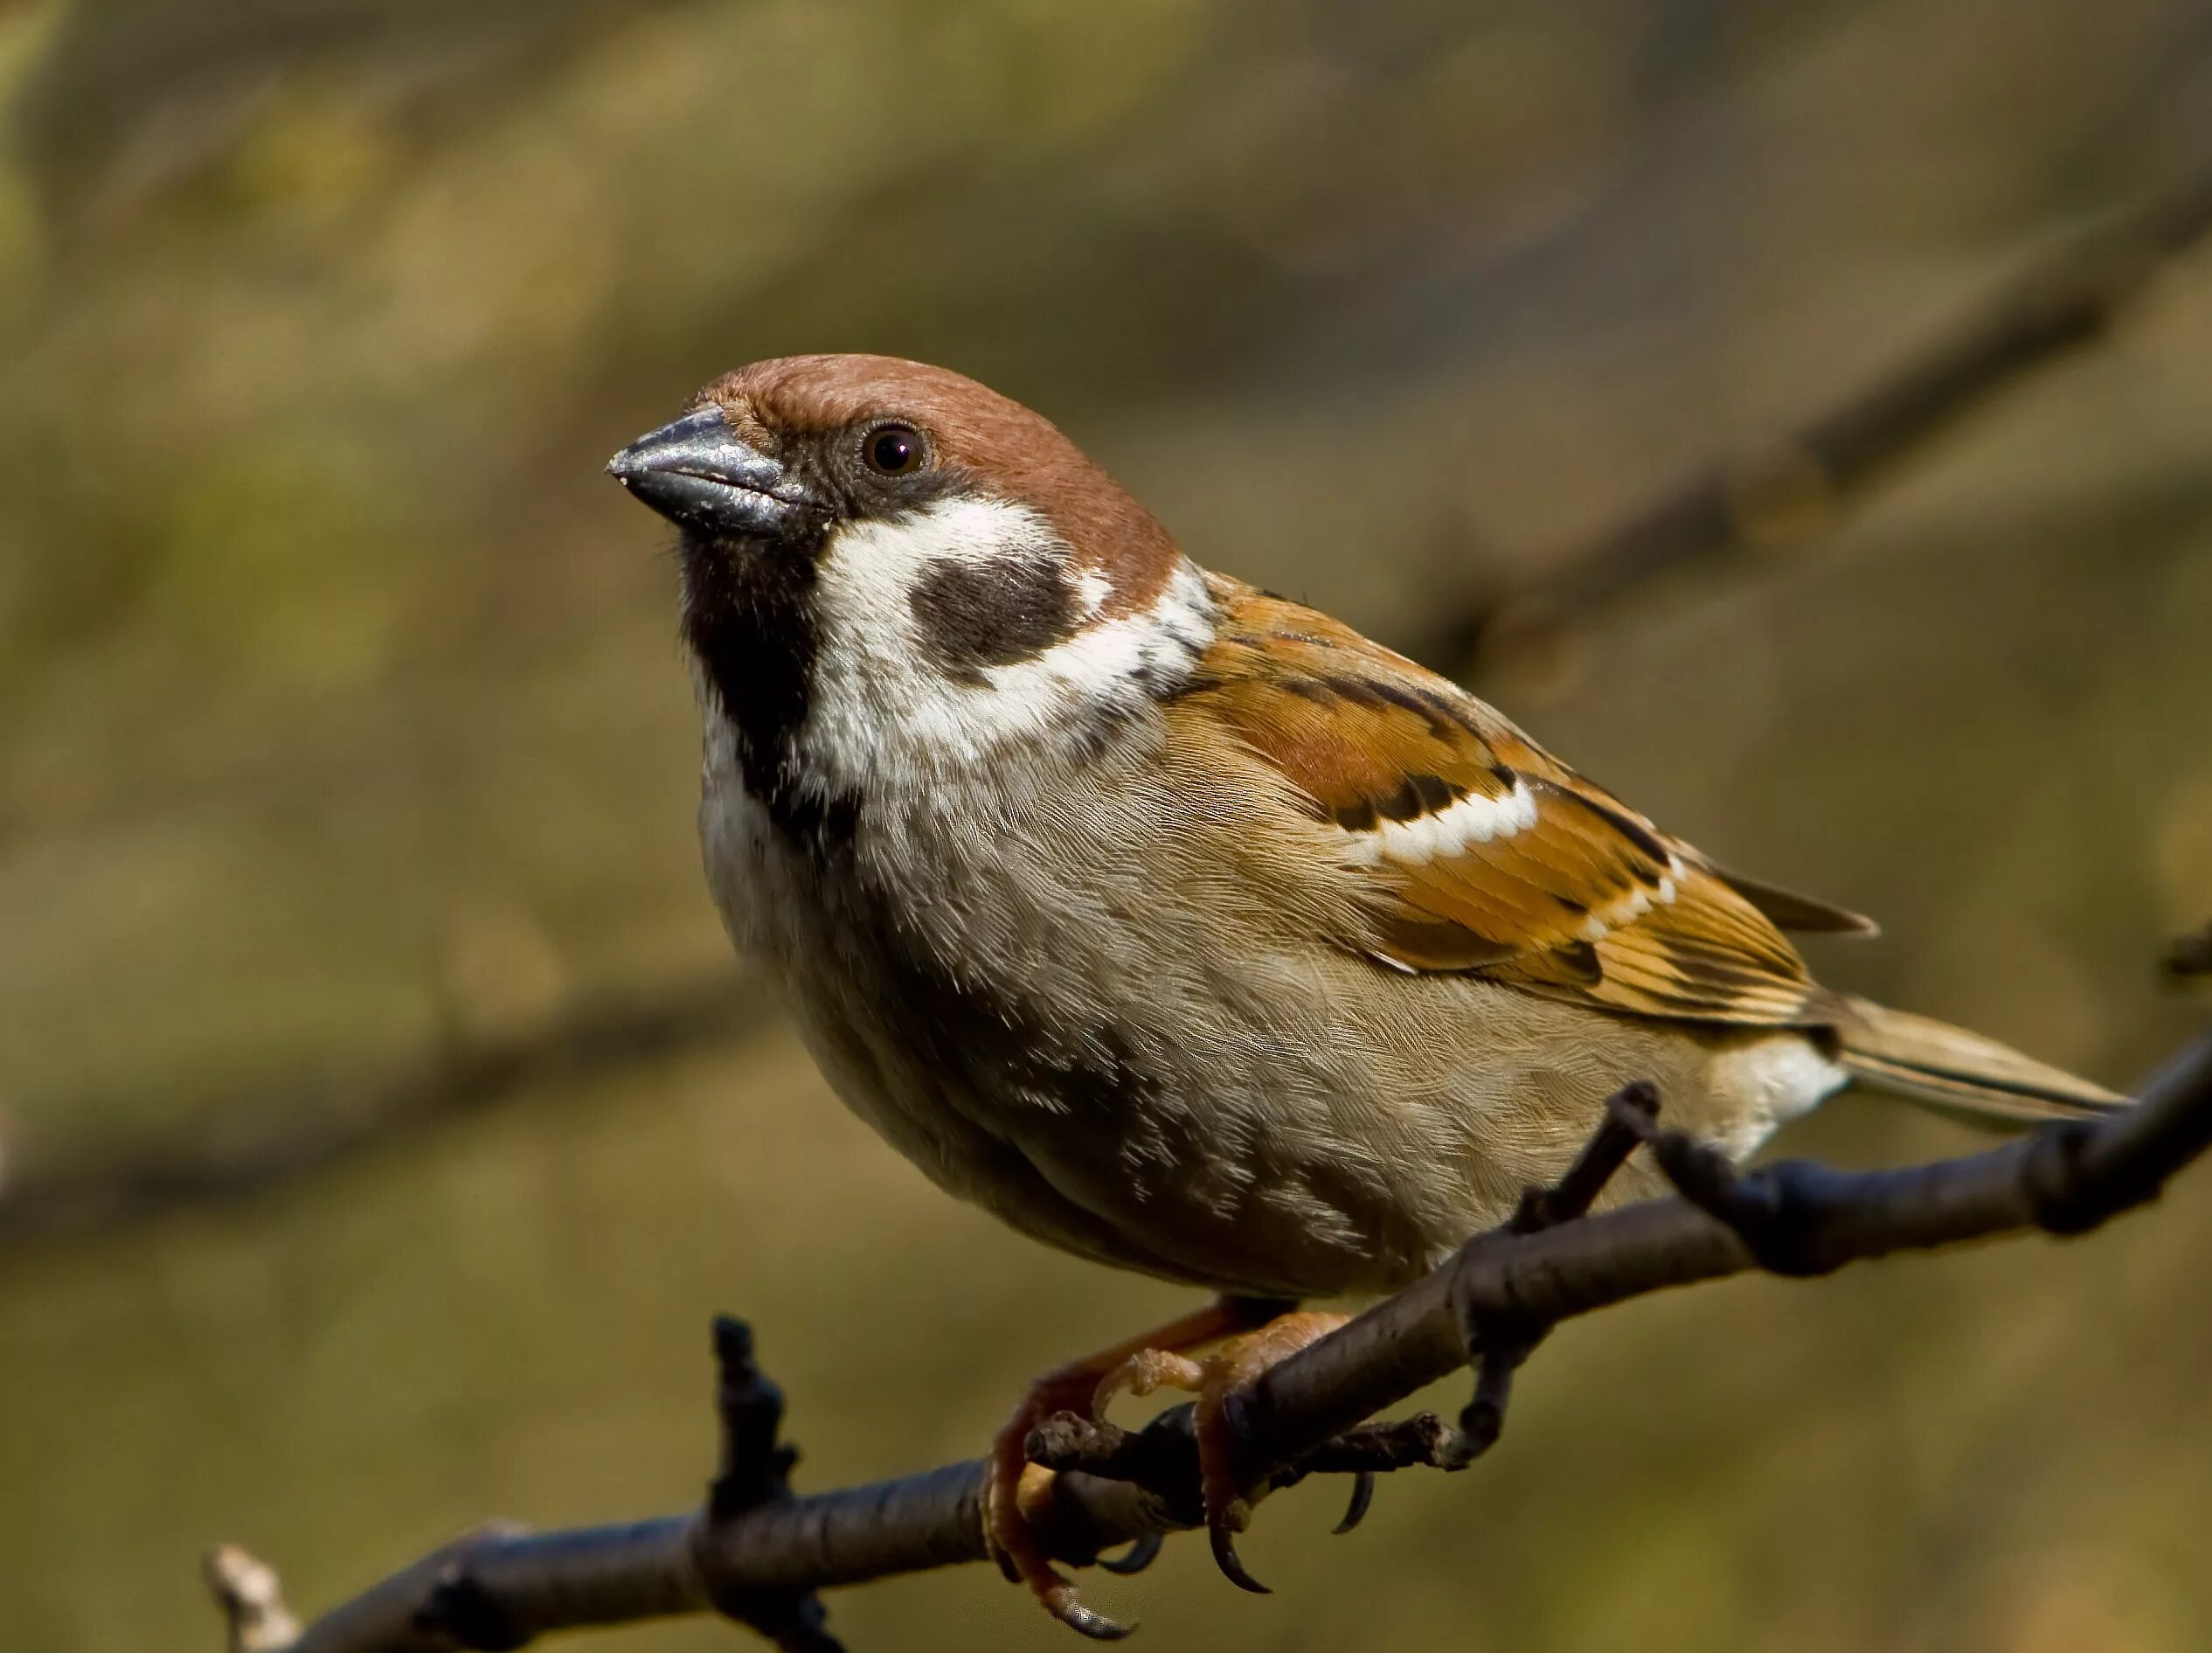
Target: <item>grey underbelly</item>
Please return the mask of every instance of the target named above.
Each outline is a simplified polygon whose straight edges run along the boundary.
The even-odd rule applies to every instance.
[[[1099,1261],[1227,1291],[1307,1297],[1374,1294],[1404,1285],[1478,1229],[1504,1217],[1524,1184],[1556,1171],[1596,1115],[1604,1094],[1595,1076],[1523,1068],[1511,1080],[1514,1095],[1482,1094],[1479,1080],[1431,1081],[1410,1099],[1387,1061],[1316,1014],[1304,1040],[1268,1026],[1238,1025],[1231,1008],[1216,1004],[1180,1028],[1155,1022],[1140,1038],[1110,1023],[1058,1026],[1008,997],[895,964],[879,979],[794,981],[794,1010],[820,1065],[849,1107],[940,1184],[1034,1237]],[[1528,1122],[1507,1143],[1490,1141],[1499,1102],[1515,1106]],[[1465,1047],[1439,1037],[1433,1049]]]

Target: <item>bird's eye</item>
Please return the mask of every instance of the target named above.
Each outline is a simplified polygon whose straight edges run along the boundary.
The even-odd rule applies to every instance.
[[[890,424],[877,427],[865,438],[863,452],[870,469],[886,476],[905,476],[920,469],[926,455],[924,441],[916,429],[902,424]]]

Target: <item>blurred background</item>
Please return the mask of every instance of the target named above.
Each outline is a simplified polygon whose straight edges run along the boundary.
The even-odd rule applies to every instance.
[[[2212,910],[2212,256],[2170,258],[2095,343],[1974,404],[1896,470],[1775,550],[1644,583],[1529,645],[1466,654],[1464,624],[1707,464],[1766,444],[1942,340],[2070,239],[2187,188],[2212,156],[2212,4],[2206,0],[1155,0],[1099,8],[1030,0],[12,0],[0,12],[0,1600],[10,1649],[215,1648],[196,1560],[221,1539],[267,1554],[309,1614],[482,1518],[568,1525],[683,1508],[711,1473],[709,1315],[751,1319],[818,1489],[974,1455],[1030,1372],[1185,1306],[1189,1295],[1051,1255],[941,1198],[834,1103],[775,1014],[729,965],[696,867],[696,719],[675,643],[668,536],[599,475],[604,458],[728,365],[799,349],[878,349],[955,365],[1049,412],[1213,564],[1307,599],[1455,670],[1571,759],[1730,864],[1881,915],[1883,941],[1812,948],[1827,978],[1967,1022],[2124,1084],[2202,1017],[2154,969],[2160,943]],[[1268,1504],[1244,1552],[1276,1598],[1238,1596],[1186,1543],[1141,1580],[1086,1586],[1155,1649],[2182,1650],[2212,1645],[2211,1175],[2104,1236],[1654,1299],[1569,1329],[1536,1358],[1502,1448],[1470,1475],[1397,1476],[1356,1538],[1326,1539],[1342,1490],[1309,1485]],[[1075,1645],[980,1566],[838,1594],[832,1621],[856,1650]],[[1962,1129],[1871,1101],[1832,1108],[1782,1147],[1861,1164],[1964,1150]],[[700,1621],[605,1636],[640,1651],[732,1646],[738,1631]]]

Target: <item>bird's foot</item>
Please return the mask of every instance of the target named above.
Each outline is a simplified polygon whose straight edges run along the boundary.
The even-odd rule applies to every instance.
[[[1210,1355],[1196,1359],[1170,1349],[1148,1348],[1130,1355],[1098,1383],[1092,1405],[1095,1415],[1102,1416],[1113,1398],[1125,1392],[1144,1397],[1165,1387],[1191,1393],[1197,1396],[1195,1415],[1203,1503],[1215,1559],[1224,1575],[1241,1587],[1257,1593],[1269,1593],[1244,1566],[1234,1547],[1234,1535],[1248,1528],[1253,1499],[1237,1472],[1238,1409],[1253,1381],[1272,1366],[1346,1323],[1348,1316],[1307,1311],[1284,1314],[1260,1329],[1229,1339]]]
[[[1135,1628],[1096,1611],[1084,1602],[1074,1584],[1053,1566],[1047,1547],[1037,1537],[1052,1498],[1054,1473],[1027,1460],[1027,1438],[1038,1425],[1063,1410],[1093,1418],[1101,1380],[1143,1353],[1162,1358],[1260,1324],[1285,1305],[1279,1302],[1226,1297],[1141,1336],[1058,1368],[1033,1382],[993,1441],[986,1477],[984,1520],[986,1541],[1009,1580],[1024,1585],[1056,1618],[1093,1640],[1119,1640]],[[1141,1548],[1114,1570],[1136,1571],[1148,1552]]]
[[[1072,1410],[1089,1416],[1099,1375],[1093,1363],[1078,1361],[1036,1379],[994,1439],[988,1462],[984,1520],[987,1540],[1009,1580],[1024,1585],[1052,1615],[1092,1640],[1119,1640],[1135,1627],[1112,1618],[1085,1604],[1074,1583],[1055,1568],[1037,1535],[1037,1525],[1052,1492],[1053,1472],[1027,1461],[1026,1443],[1031,1430],[1058,1412]]]

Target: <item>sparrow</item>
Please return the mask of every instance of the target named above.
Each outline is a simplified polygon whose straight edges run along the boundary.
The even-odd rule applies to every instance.
[[[1297,1302],[1388,1294],[1421,1276],[1564,1168],[1623,1084],[1655,1082],[1674,1123],[1742,1158],[1778,1128],[1856,1081],[1965,1114],[2023,1121],[2109,1106],[2111,1094],[1978,1035],[1819,986],[1785,932],[1871,933],[1859,914],[1724,869],[1543,748],[1489,705],[1324,615],[1197,566],[1163,526],[1044,417],[950,370],[871,355],[808,355],[752,364],[712,382],[678,419],[620,451],[608,471],[680,531],[681,625],[704,728],[700,839],[710,888],[736,948],[775,984],[827,1079],[849,1107],[937,1184],[1028,1235],[1091,1260],[1211,1289],[1212,1304],[1040,1378],[998,1435],[988,1462],[987,1537],[1007,1570],[1064,1622],[1100,1638],[1127,1629],[1084,1604],[1030,1531],[1051,1477],[1024,1460],[1030,1428],[1053,1413],[1167,1385],[1195,1389],[1206,1512],[1226,1570],[1250,1502],[1233,1477],[1231,1395],[1268,1364],[1341,1323]],[[1656,1192],[1657,1171],[1637,1161],[1612,1197]]]

